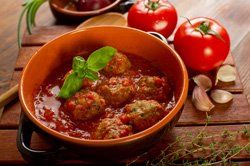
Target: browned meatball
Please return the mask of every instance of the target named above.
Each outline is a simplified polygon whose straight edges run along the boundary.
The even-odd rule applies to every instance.
[[[130,99],[133,95],[135,91],[135,88],[133,83],[131,79],[126,77],[112,77],[101,85],[98,89],[98,92],[104,97],[107,102],[115,106],[117,106],[121,104]]]
[[[64,106],[64,108],[72,114],[75,119],[80,120],[88,120],[94,117],[99,115],[104,111],[105,107],[105,101],[101,96],[96,93],[92,91],[87,90],[83,90],[76,93],[76,94],[67,100]]]
[[[124,123],[128,123],[132,125],[135,130],[140,131],[144,130],[150,127],[159,121],[164,115],[164,110],[163,108],[157,101],[153,100],[138,100],[133,103],[125,105],[124,111],[125,115],[122,116],[121,119]]]
[[[155,76],[142,76],[138,82],[138,92],[136,98],[139,99],[155,100],[160,101],[166,101],[168,93],[169,93],[169,86],[168,86],[166,78],[162,78]]]
[[[126,55],[125,55],[121,53],[116,53],[114,57],[112,59],[107,65],[104,69],[105,73],[107,73],[109,75],[118,75],[123,73],[131,67],[131,64],[129,60]]]
[[[95,139],[113,139],[122,137],[127,136],[132,134],[132,127],[128,125],[123,124],[120,119],[116,118],[106,118],[102,120],[101,121],[94,135]]]

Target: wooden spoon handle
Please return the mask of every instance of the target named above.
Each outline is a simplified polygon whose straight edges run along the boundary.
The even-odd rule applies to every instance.
[[[14,86],[6,92],[1,95],[0,98],[0,108],[4,107],[6,105],[13,100],[18,96],[18,84]]]

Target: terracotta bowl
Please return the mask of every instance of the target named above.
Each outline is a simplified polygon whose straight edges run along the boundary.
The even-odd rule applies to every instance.
[[[55,17],[60,21],[67,22],[77,22],[82,21],[88,17],[98,15],[103,13],[109,11],[118,5],[122,0],[113,0],[113,3],[105,7],[98,10],[88,11],[77,11],[66,9],[65,10],[65,5],[70,1],[68,0],[49,0],[49,4],[52,12]]]
[[[35,53],[25,68],[20,83],[19,96],[23,110],[26,115],[34,124],[47,133],[60,141],[65,145],[71,148],[76,149],[78,153],[83,154],[84,157],[88,156],[89,158],[94,157],[95,160],[111,160],[124,158],[138,154],[146,150],[154,144],[162,135],[173,127],[179,118],[185,101],[187,96],[188,88],[188,75],[184,64],[178,54],[168,45],[159,39],[142,31],[135,29],[126,27],[104,26],[83,29],[85,30],[76,30],[65,34],[53,40],[46,44]],[[103,46],[107,46],[108,45],[116,48],[121,52],[139,56],[149,61],[160,70],[168,76],[174,86],[174,95],[177,102],[175,106],[166,117],[165,117],[152,127],[133,135],[117,139],[105,140],[85,140],[64,135],[43,125],[34,115],[33,93],[36,88],[43,83],[46,78],[52,71],[66,62],[70,62],[71,63],[73,56],[83,53],[89,53]]]

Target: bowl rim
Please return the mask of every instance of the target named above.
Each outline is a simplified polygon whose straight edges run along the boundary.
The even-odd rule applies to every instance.
[[[84,29],[77,29],[66,33],[50,41],[44,45],[37,51],[33,55],[25,67],[22,76],[20,80],[19,93],[19,97],[22,108],[22,110],[29,119],[42,130],[59,139],[69,143],[72,143],[84,146],[99,147],[106,147],[114,145],[121,145],[130,142],[137,141],[145,137],[147,137],[163,128],[167,124],[173,119],[176,114],[180,111],[184,104],[186,100],[188,92],[188,74],[184,63],[180,57],[174,49],[156,37],[145,32],[134,28],[129,27],[115,26],[97,26]],[[169,50],[176,59],[180,65],[183,79],[183,86],[181,90],[180,96],[173,109],[163,118],[158,122],[149,128],[140,132],[133,134],[129,136],[113,139],[100,140],[88,139],[83,139],[70,136],[63,134],[44,125],[36,118],[32,111],[28,109],[27,103],[25,103],[25,97],[23,92],[24,80],[26,74],[29,68],[30,64],[36,57],[42,49],[51,43],[61,39],[66,36],[69,36],[76,33],[81,33],[85,31],[94,30],[98,30],[98,28],[116,28],[126,30],[130,30],[135,31],[139,33],[147,38],[151,38],[164,47]]]
[[[70,10],[63,8],[60,7],[54,3],[53,4],[53,0],[49,0],[49,3],[50,7],[54,9],[58,12],[66,14],[73,16],[80,16],[78,17],[85,16],[89,16],[103,13],[104,12],[111,9],[112,8],[118,5],[122,0],[115,0],[114,2],[107,6],[103,8],[97,9],[99,10],[85,11],[76,11]]]

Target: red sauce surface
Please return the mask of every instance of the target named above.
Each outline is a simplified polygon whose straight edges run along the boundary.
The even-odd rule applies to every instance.
[[[133,102],[133,99],[143,97],[138,92],[131,98],[123,104],[118,106],[106,105],[104,113],[90,120],[84,121],[76,120],[63,106],[66,100],[56,97],[62,85],[64,76],[71,68],[70,63],[67,65],[65,65],[55,71],[52,71],[50,75],[38,89],[34,93],[34,99],[35,115],[44,125],[61,133],[67,135],[74,137],[86,139],[94,139],[93,134],[102,119],[109,117],[117,117],[122,115],[126,104]],[[141,58],[134,56],[128,56],[129,59],[132,65],[130,69],[124,73],[122,77],[127,76],[131,78],[133,84],[138,85],[138,80],[143,76],[153,76],[166,77],[154,67],[147,61]],[[163,98],[157,101],[164,107],[164,116],[168,114],[175,104],[173,93],[170,88],[170,93],[166,94]],[[100,74],[100,79],[96,82],[95,82],[91,88],[95,89],[96,85],[102,83],[109,79],[107,75],[101,71]],[[133,133],[139,132],[137,131],[133,130]],[[167,83],[171,82],[169,79]]]

